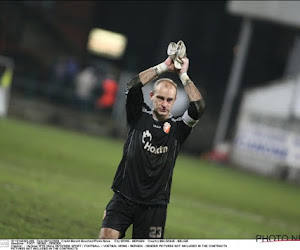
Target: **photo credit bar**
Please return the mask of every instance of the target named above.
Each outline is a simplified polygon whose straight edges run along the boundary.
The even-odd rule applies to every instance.
[[[111,248],[120,250],[124,249],[128,250],[129,248],[140,249],[208,249],[245,250],[280,250],[284,249],[293,250],[300,250],[300,241],[296,239],[298,235],[293,237],[291,236],[288,238],[295,238],[295,240],[285,240],[288,237],[275,236],[275,237],[283,240],[273,240],[274,236],[267,237],[267,235],[258,235],[257,239],[179,239],[153,239],[149,240],[137,239],[127,239],[109,240],[105,239],[101,240],[97,239],[21,239],[1,240],[0,250],[77,250],[83,250],[88,249],[95,250],[99,250],[99,248]],[[263,241],[258,238],[265,238]]]

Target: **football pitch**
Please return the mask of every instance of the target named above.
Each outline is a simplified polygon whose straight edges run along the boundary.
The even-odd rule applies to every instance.
[[[123,140],[93,136],[48,126],[35,124],[13,119],[0,119],[0,239],[97,239],[100,228],[103,212],[112,195],[111,186],[114,175],[122,154]],[[171,202],[168,209],[165,238],[174,239],[255,239],[256,235],[300,235],[300,186],[280,181],[260,177],[225,166],[215,165],[187,155],[179,154],[174,172],[171,196]],[[131,228],[125,237],[131,238]]]

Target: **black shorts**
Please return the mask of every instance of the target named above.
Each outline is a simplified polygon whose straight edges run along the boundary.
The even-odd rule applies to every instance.
[[[106,208],[106,214],[103,220],[102,224],[102,228],[109,228],[114,229],[120,232],[120,238],[124,237],[126,231],[131,224],[133,225],[132,239],[148,239],[152,238],[163,239],[164,235],[164,231],[166,219],[167,205],[143,205],[132,201],[117,193],[115,193],[113,197],[108,204]]]

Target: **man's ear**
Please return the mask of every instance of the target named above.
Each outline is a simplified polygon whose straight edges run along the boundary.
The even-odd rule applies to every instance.
[[[152,99],[154,95],[154,92],[152,90],[150,93],[150,98]]]

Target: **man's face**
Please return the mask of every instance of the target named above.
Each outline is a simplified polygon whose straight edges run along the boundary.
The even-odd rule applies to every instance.
[[[150,96],[153,103],[153,113],[154,117],[158,120],[165,120],[169,118],[169,115],[172,108],[176,99],[176,90],[175,86],[171,83],[167,81],[162,81],[155,87],[154,91],[150,93]]]

